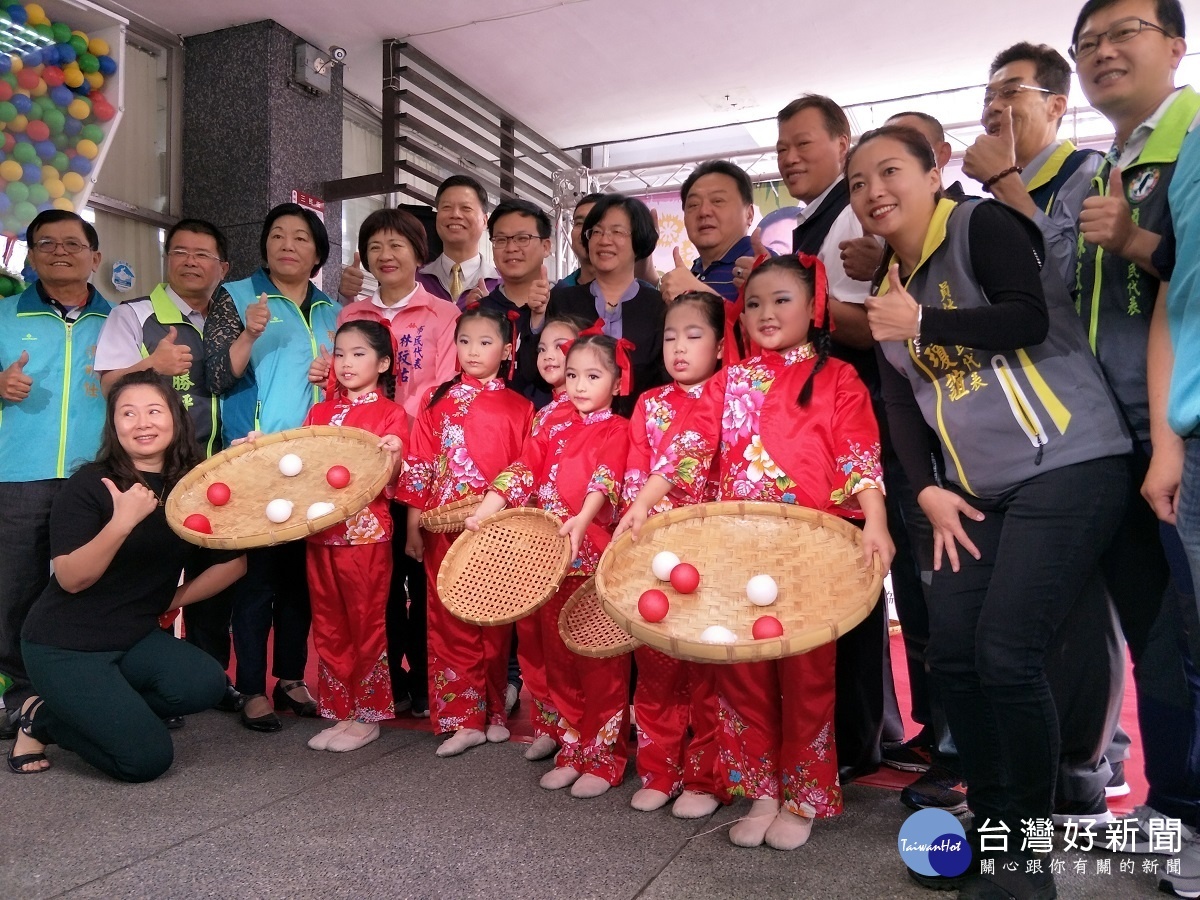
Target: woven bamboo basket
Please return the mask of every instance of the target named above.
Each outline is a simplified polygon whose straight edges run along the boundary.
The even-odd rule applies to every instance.
[[[617,656],[627,653],[640,646],[640,642],[625,631],[604,611],[595,587],[595,578],[589,578],[567,601],[560,613],[558,620],[559,633],[569,650],[586,657],[601,658]]]
[[[435,508],[422,513],[420,517],[420,527],[431,533],[455,533],[463,531],[465,520],[472,515],[482,502],[483,496],[477,496],[473,495]]]
[[[390,455],[379,447],[380,437],[360,428],[332,426],[310,426],[269,434],[214,455],[187,473],[169,494],[165,506],[169,526],[186,541],[213,549],[246,549],[268,546],[300,539],[341,522],[363,509],[387,484],[393,467]],[[284,523],[274,524],[265,516],[266,505],[275,498],[292,501],[292,516]],[[329,467],[343,465],[351,474],[351,482],[343,489],[334,489],[325,479]],[[289,452],[298,455],[304,464],[300,474],[288,478],[279,471],[278,461]],[[207,500],[208,487],[218,481],[230,487],[230,501],[218,507]],[[207,516],[214,532],[209,535],[186,528],[182,521],[195,512]],[[310,520],[305,517],[309,506],[320,501],[334,504],[334,511]]]
[[[648,519],[636,544],[627,533],[609,545],[598,566],[595,582],[605,610],[620,627],[645,644],[677,658],[708,663],[729,663],[775,659],[805,652],[836,639],[863,620],[878,601],[884,573],[878,561],[864,569],[860,531],[850,523],[818,511],[787,504],[740,502],[717,502],[675,509]],[[666,549],[700,570],[700,586],[693,594],[680,594],[667,583],[658,581],[651,572],[652,557]],[[669,596],[670,612],[660,623],[650,623],[641,617],[636,606],[641,593],[657,587]],[[768,607],[755,606],[745,595],[746,582],[757,573],[773,576],[779,588],[778,599]],[[764,614],[779,618],[784,630],[780,638],[753,640],[753,621]],[[706,643],[699,636],[712,624],[726,627],[738,638],[732,643]]]
[[[464,531],[451,546],[436,577],[438,594],[446,608],[459,619],[476,625],[502,625],[518,620],[534,612],[554,595],[571,562],[570,540],[557,534],[563,523],[559,518],[544,510],[528,508],[503,510],[481,522],[479,531]]]

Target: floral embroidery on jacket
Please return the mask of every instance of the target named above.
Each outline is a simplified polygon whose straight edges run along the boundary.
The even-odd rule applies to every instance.
[[[837,465],[846,479],[843,487],[833,491],[830,498],[833,503],[841,505],[861,491],[874,488],[883,489],[883,479],[880,444],[876,443],[864,449],[858,442],[851,442],[847,452],[837,457]]]

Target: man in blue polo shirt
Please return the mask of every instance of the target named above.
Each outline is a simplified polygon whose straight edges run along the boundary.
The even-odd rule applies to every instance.
[[[49,521],[51,505],[62,485],[78,464],[93,459],[99,448],[105,408],[98,376],[93,367],[97,339],[112,305],[88,282],[102,261],[95,228],[76,214],[58,209],[41,212],[27,227],[28,258],[39,278],[21,294],[0,301],[0,510],[0,631],[0,670],[12,680],[3,697],[9,720],[33,694],[20,654],[20,629],[29,610],[50,579]],[[11,731],[11,724],[0,721],[0,731]]]
[[[754,256],[754,249],[747,233],[754,216],[753,190],[749,175],[735,164],[722,160],[713,160],[698,165],[682,185],[680,192],[687,235],[700,254],[689,269],[676,247],[675,254],[676,267],[662,275],[659,288],[668,303],[686,291],[708,291],[717,293],[729,301],[737,300],[738,288],[734,283],[733,270],[738,257]]]

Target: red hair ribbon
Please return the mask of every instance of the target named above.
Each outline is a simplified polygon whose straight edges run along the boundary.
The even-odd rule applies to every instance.
[[[835,327],[832,316],[828,313],[828,300],[827,277],[825,266],[817,256],[801,252],[796,255],[801,265],[814,270],[814,308],[813,321],[818,329],[827,323],[829,331],[833,332]]]
[[[347,317],[343,325],[353,321],[367,321],[374,322],[382,326],[389,337],[391,350],[392,370],[394,375],[398,369],[398,340],[391,328],[391,324],[384,316],[372,309],[362,309]],[[326,397],[332,397],[340,388],[336,376],[334,363],[331,359],[330,367],[325,384]]]
[[[564,356],[568,355],[573,345],[580,337],[589,336],[603,336],[604,319],[598,318],[592,325],[580,331],[575,338],[565,342],[560,346]]]
[[[519,341],[519,322],[521,314],[516,310],[509,310],[505,314],[510,323],[511,344],[513,349],[509,367],[507,380],[511,381],[515,375],[517,368],[517,352]]]
[[[624,338],[616,339],[615,358],[620,374],[620,380],[618,392],[620,396],[629,396],[632,389],[632,365],[629,355],[637,348],[632,342]]]

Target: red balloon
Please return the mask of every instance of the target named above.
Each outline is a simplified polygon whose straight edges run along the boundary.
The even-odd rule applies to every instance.
[[[48,140],[50,136],[50,128],[44,121],[38,120],[30,120],[26,128],[26,133],[31,140],[36,142]]]
[[[646,621],[654,623],[662,621],[666,616],[669,610],[669,600],[663,591],[656,589],[651,589],[642,593],[638,602],[638,611]]]
[[[64,82],[64,74],[61,68],[54,66],[46,66],[42,72],[42,78],[50,88],[62,85]]]
[[[223,506],[228,503],[231,497],[231,490],[226,483],[219,482],[214,482],[207,490],[206,496],[210,503],[216,506]]]
[[[101,98],[97,97],[94,101],[92,111],[92,115],[97,121],[106,122],[112,119],[115,115],[116,111],[114,107],[106,101],[101,102]]]
[[[7,81],[0,81],[0,102],[10,100],[14,94],[13,88]]]
[[[346,487],[351,481],[351,474],[346,467],[339,465],[335,465],[328,470],[326,477],[328,483],[336,489],[341,489]]]
[[[17,75],[17,80],[19,87],[28,90],[32,90],[37,87],[41,79],[39,73],[33,68],[23,68]]]
[[[700,575],[695,566],[687,563],[680,563],[673,568],[670,575],[670,583],[675,590],[684,594],[690,594],[698,588],[700,581]]]
[[[752,627],[752,635],[754,639],[760,640],[780,637],[783,633],[783,628],[782,624],[776,617],[769,615],[764,615],[755,620]]]
[[[194,531],[206,534],[213,534],[212,526],[207,517],[201,514],[196,513],[190,515],[185,518],[183,523],[184,527]]]

